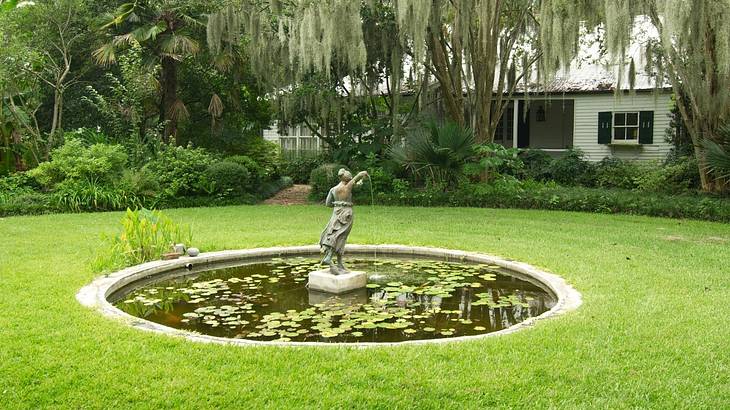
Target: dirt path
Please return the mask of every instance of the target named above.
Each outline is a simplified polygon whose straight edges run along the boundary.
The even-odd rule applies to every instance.
[[[293,185],[293,186],[285,189],[279,192],[274,196],[264,201],[264,204],[273,205],[292,205],[307,204],[308,202],[307,197],[311,190],[310,185]]]

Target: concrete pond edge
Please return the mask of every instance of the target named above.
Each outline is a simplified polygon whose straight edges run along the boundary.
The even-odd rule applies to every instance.
[[[557,299],[556,304],[548,311],[502,330],[485,334],[445,338],[382,343],[366,342],[360,343],[288,342],[262,341],[228,338],[206,335],[173,328],[130,315],[114,307],[107,298],[123,287],[138,282],[162,277],[176,271],[181,275],[207,270],[214,263],[218,269],[224,265],[234,266],[240,263],[268,258],[318,255],[319,249],[318,245],[245,249],[203,253],[195,257],[185,257],[174,260],[150,262],[130,267],[96,279],[77,293],[76,298],[82,305],[99,311],[105,316],[119,320],[135,328],[180,337],[197,342],[247,346],[256,346],[365,347],[462,342],[509,334],[532,326],[539,321],[575,310],[582,304],[582,295],[558,275],[540,270],[528,264],[494,256],[473,252],[438,248],[398,245],[363,245],[351,244],[346,246],[346,253],[358,255],[425,257],[496,265],[510,270],[512,274],[520,279],[528,281],[552,293]]]

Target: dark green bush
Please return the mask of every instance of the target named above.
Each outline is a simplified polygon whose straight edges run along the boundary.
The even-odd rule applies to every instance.
[[[311,156],[304,156],[292,157],[284,159],[279,163],[279,173],[292,178],[293,182],[299,184],[307,184],[311,174],[314,169],[323,164],[325,160],[324,156]]]
[[[456,191],[447,193],[437,190],[410,190],[391,194],[379,193],[375,203],[387,205],[428,206],[445,206],[503,208],[542,209],[604,213],[619,213],[663,217],[696,219],[726,222],[730,222],[730,199],[698,195],[672,195],[615,189],[600,189],[580,187],[562,187],[552,184],[508,182],[492,184],[464,184]]]
[[[4,198],[7,200],[0,200],[0,217],[20,215],[28,215],[58,212],[59,210],[55,205],[50,195],[38,192],[25,192]]]
[[[472,176],[486,177],[487,180],[494,180],[506,175],[514,177],[520,175],[525,165],[519,155],[519,149],[515,148],[507,148],[500,144],[491,143],[489,144],[478,144],[473,146],[474,156],[470,161],[465,168],[466,174]]]
[[[548,167],[548,171],[551,180],[563,185],[572,186],[580,185],[593,186],[595,182],[595,174],[594,165],[584,159],[583,153],[578,150],[569,150],[565,155],[560,158],[553,160]]]
[[[238,163],[226,161],[222,161],[213,164],[208,167],[204,174],[205,179],[212,183],[214,193],[225,196],[235,196],[251,192],[252,188],[248,170],[242,165]]]
[[[270,179],[270,177],[265,168],[261,166],[253,159],[244,155],[238,155],[234,156],[226,157],[225,161],[239,164],[243,166],[247,169],[249,174],[250,186],[255,190],[264,182]]]
[[[680,193],[695,190],[699,190],[701,186],[697,160],[691,157],[678,157],[651,171],[638,177],[636,181],[638,189],[646,191],[673,193]]]
[[[649,172],[650,168],[650,164],[642,164],[636,161],[629,161],[616,158],[606,157],[595,166],[595,176],[596,186],[607,188],[636,189],[637,185],[636,180],[641,176]]]
[[[551,179],[550,169],[553,159],[547,152],[537,149],[528,149],[520,152],[519,156],[525,165],[520,176],[524,179],[532,179],[538,181],[546,181]]]
[[[214,189],[209,184],[204,175],[209,166],[214,163],[214,156],[203,148],[181,147],[167,145],[162,147],[155,159],[150,162],[142,168],[156,176],[162,189],[162,196],[165,200],[185,196],[194,196],[199,194],[210,193]]]
[[[329,164],[324,164],[316,168],[311,172],[309,182],[312,188],[310,195],[310,199],[316,201],[323,201],[331,188],[339,183],[338,174],[339,169],[348,167],[340,164]]]
[[[156,199],[159,195],[160,191],[160,185],[158,180],[155,175],[151,173],[148,169],[132,169],[125,172],[117,185],[119,189],[132,195],[137,198],[148,207],[155,203]]]

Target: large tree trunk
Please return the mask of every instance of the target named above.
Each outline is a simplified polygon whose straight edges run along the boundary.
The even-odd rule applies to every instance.
[[[171,137],[175,139],[177,135],[177,116],[174,111],[175,103],[177,100],[177,63],[173,58],[167,57],[162,57],[161,87],[161,91],[160,118],[165,121],[165,127],[163,137],[163,142],[168,143]]]
[[[442,26],[440,12],[441,4],[439,0],[433,0],[432,7],[431,20],[426,38],[431,62],[433,66],[432,74],[436,77],[444,104],[445,113],[447,118],[463,127],[465,123],[464,113],[465,109],[461,77],[461,55],[455,56],[450,51],[447,41],[449,30]],[[456,58],[459,62],[458,66],[449,60]],[[455,31],[451,30],[453,39],[456,35]]]

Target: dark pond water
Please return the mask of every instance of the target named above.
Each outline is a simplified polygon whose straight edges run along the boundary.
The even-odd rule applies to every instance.
[[[155,282],[129,292],[123,290],[113,298],[117,307],[132,315],[171,327],[216,336],[266,341],[347,342],[393,342],[483,334],[503,329],[549,310],[555,303],[554,297],[538,286],[516,278],[497,266],[417,259],[357,259],[349,261],[348,268],[368,272],[368,288],[338,296],[308,290],[306,284],[308,272],[322,268],[316,259],[288,258],[247,264],[231,268],[209,270],[198,274]]]

